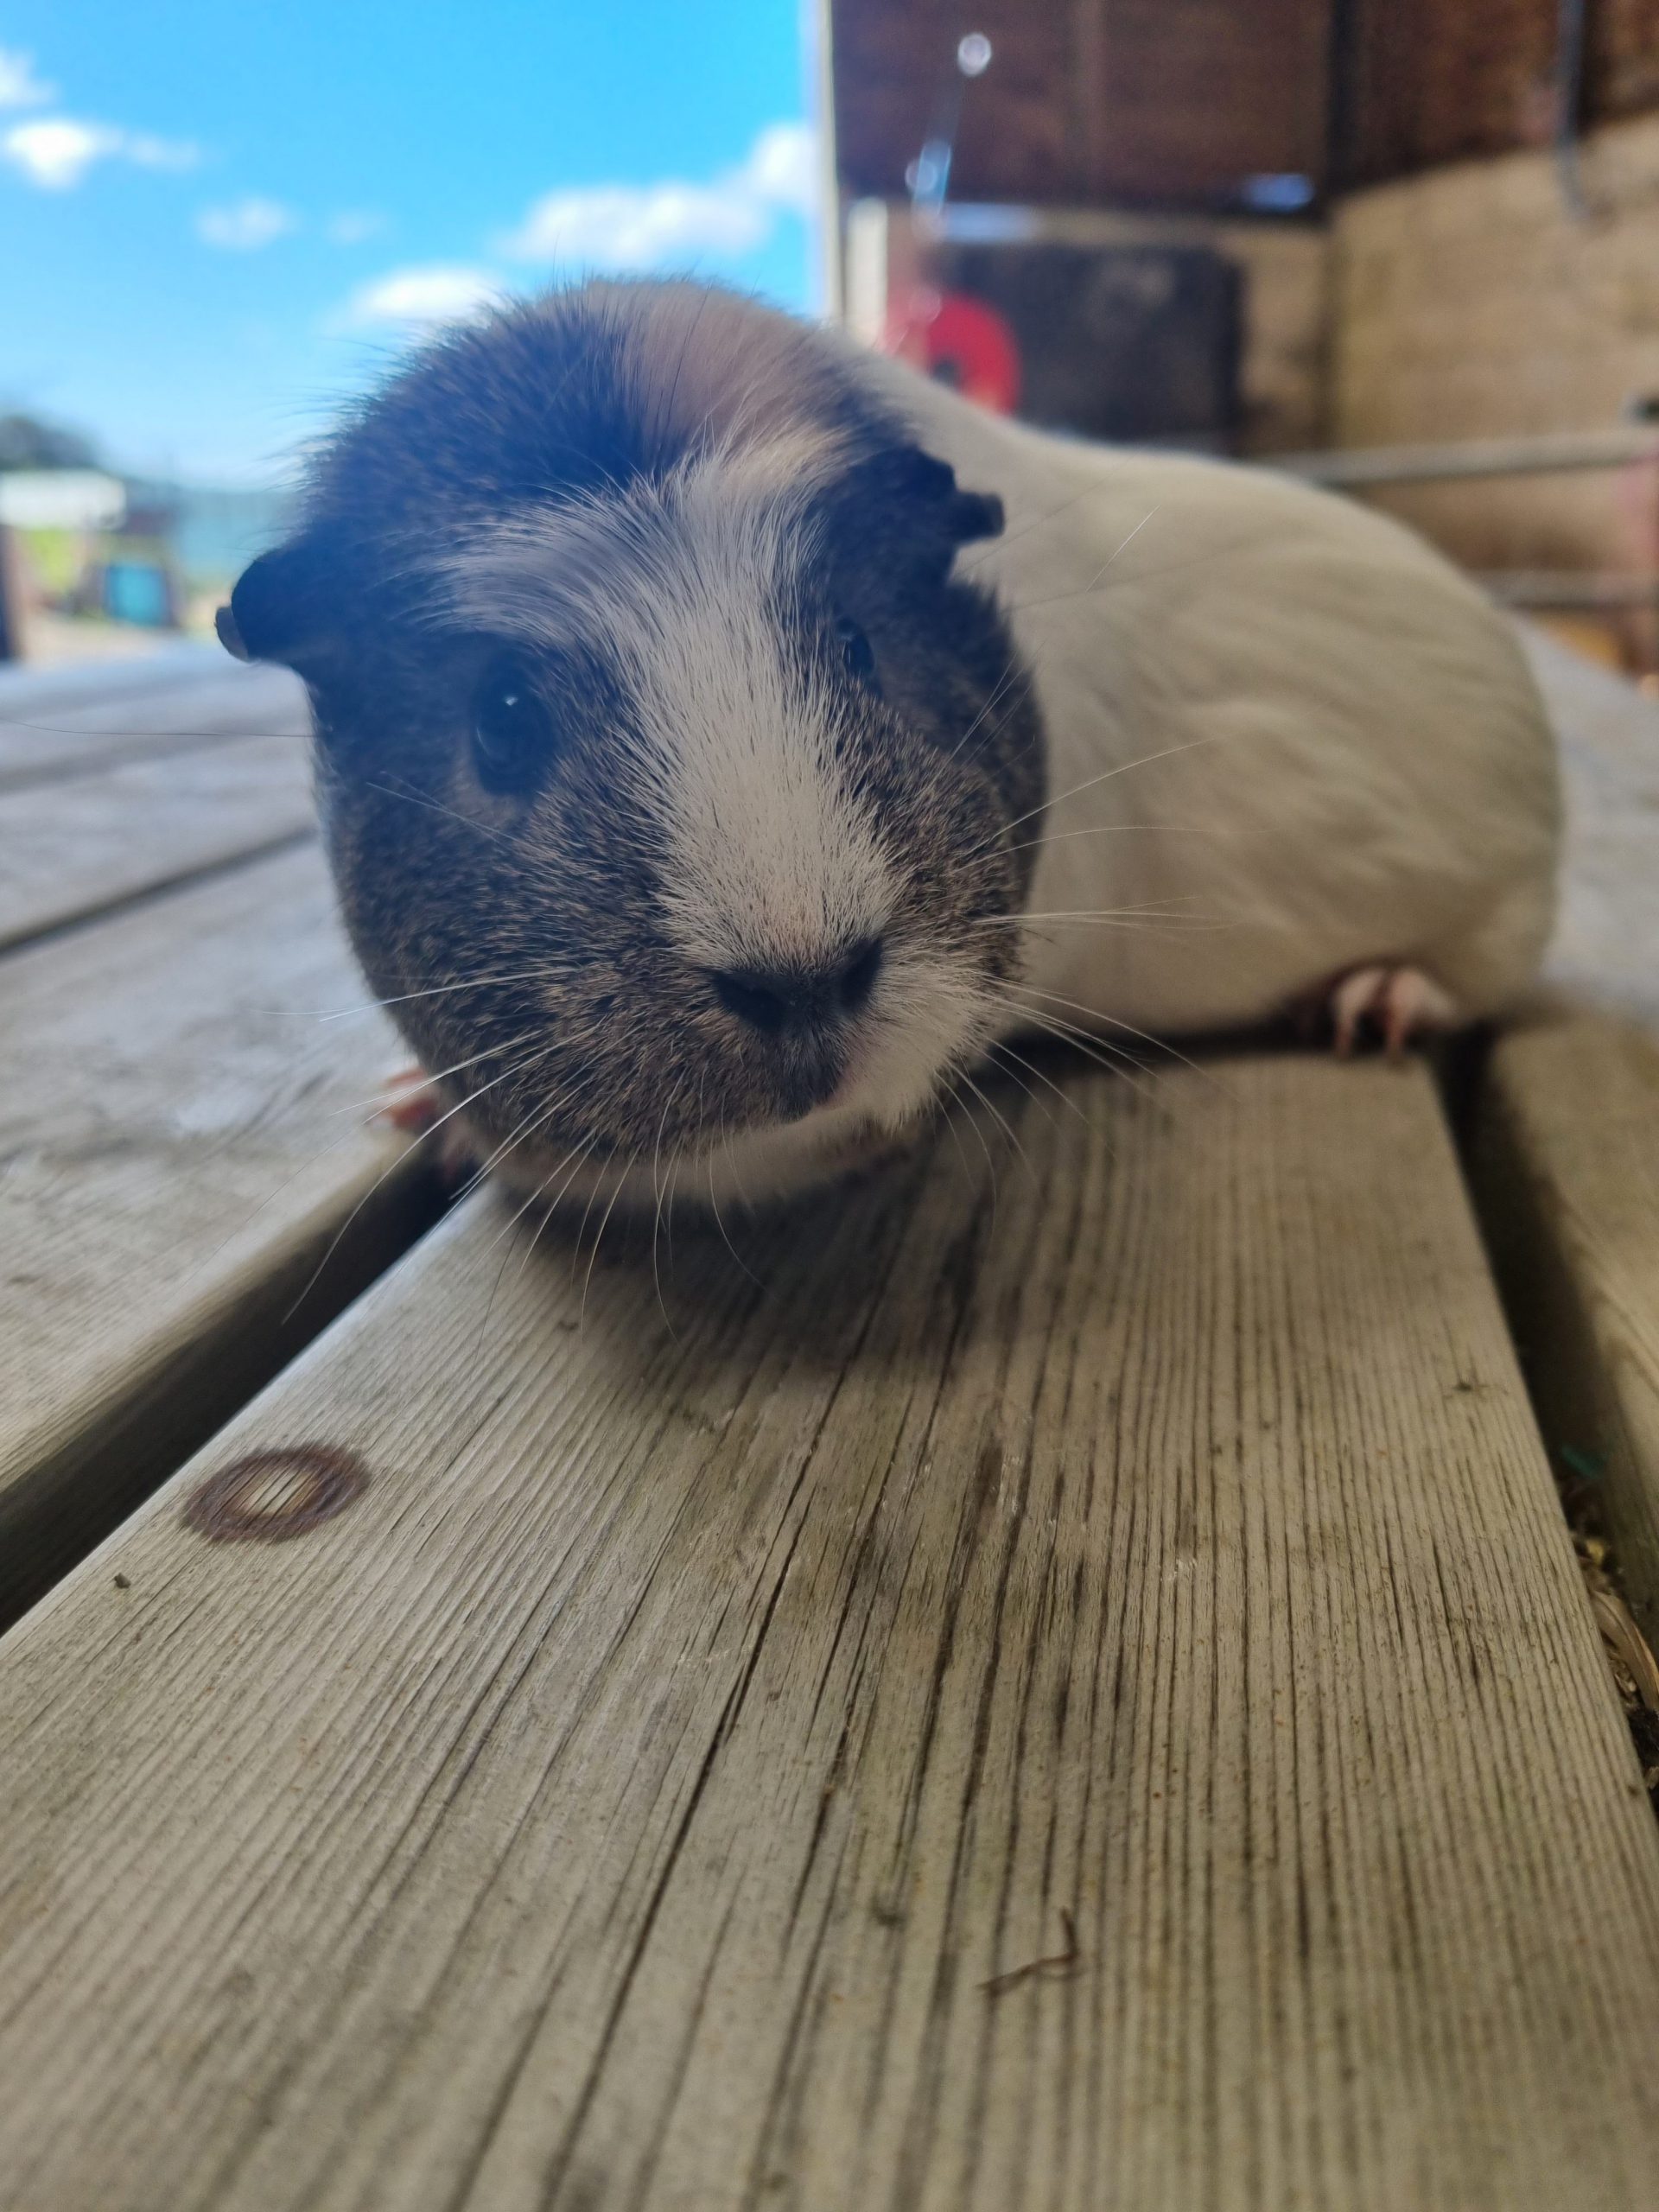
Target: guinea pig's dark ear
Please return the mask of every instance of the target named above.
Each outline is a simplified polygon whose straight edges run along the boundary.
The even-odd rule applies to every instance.
[[[220,641],[232,654],[243,661],[270,661],[304,670],[323,652],[328,631],[338,622],[338,577],[326,547],[312,538],[302,538],[256,557],[233,588],[229,606],[218,609],[214,625]]]
[[[887,448],[852,469],[846,486],[850,512],[859,518],[867,535],[897,535],[925,557],[928,565],[946,572],[958,546],[999,534],[1004,526],[1003,505],[999,497],[960,490],[950,466],[914,445]]]
[[[1004,501],[997,494],[957,492],[951,505],[950,526],[958,544],[1001,536],[1005,525]]]
[[[952,543],[958,545],[1000,535],[1004,526],[1004,506],[997,495],[961,491],[951,467],[919,448],[908,448],[902,457],[901,467],[905,492],[921,513],[942,527]]]
[[[892,455],[887,469],[894,495],[917,520],[943,531],[955,547],[970,543],[977,537],[998,537],[1002,528],[1002,501],[991,491],[960,491],[956,484],[956,470],[944,460],[937,460],[916,445],[908,445]]]

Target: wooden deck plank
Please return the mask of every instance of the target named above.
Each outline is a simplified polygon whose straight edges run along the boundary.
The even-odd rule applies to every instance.
[[[0,962],[0,1621],[98,1537],[249,1395],[431,1216],[401,1170],[366,1206],[308,1300],[284,1319],[328,1242],[403,1147],[347,1106],[372,1094],[396,1049],[383,1016],[320,1026],[317,1008],[359,1003],[364,993],[335,921],[321,855],[314,848],[268,860]]]
[[[166,687],[207,667],[216,666],[223,648],[192,638],[135,654],[46,665],[11,663],[0,664],[0,697],[8,711],[49,703],[54,708],[133,697],[151,690]]]
[[[1615,1542],[1621,1580],[1642,1629],[1659,1644],[1659,709],[1624,682],[1536,638],[1529,650],[1561,736],[1568,807],[1568,844],[1561,926],[1551,957],[1554,1003],[1497,1039],[1484,1071],[1472,1157],[1484,1217],[1547,1436],[1565,1475],[1584,1484]]]
[[[306,734],[308,724],[304,688],[286,670],[240,665],[221,653],[181,668],[169,662],[166,681],[130,677],[128,685],[95,692],[73,688],[67,671],[57,692],[35,684],[15,692],[12,680],[0,673],[0,791],[87,772],[135,759],[188,752],[230,736]]]
[[[771,2206],[905,2212],[1357,2212],[1647,2208],[1659,2158],[1659,1849],[1428,1077],[1284,1058],[1166,1077],[1153,1094],[1065,1077],[1082,1116],[1013,1107],[1032,1180],[991,1127],[1001,1194],[987,1205],[975,1141],[741,1236],[746,1274],[712,1232],[582,1262],[556,1239],[527,1255],[486,1198],[438,1230],[0,1645],[0,2156],[17,2212],[308,2212]],[[181,1517],[200,1482],[251,1453],[308,1445],[359,1454],[369,1485],[342,1514],[283,1543],[207,1541]],[[1076,1961],[988,1992],[985,1982],[1064,1949],[1061,1910],[1076,1916]]]
[[[1508,1033],[1497,1042],[1483,1082],[1475,1153],[1483,1212],[1545,1432],[1564,1474],[1584,1485],[1614,1542],[1624,1592],[1649,1641],[1659,1648],[1659,1036],[1635,1022],[1570,1006]]]
[[[315,825],[307,747],[297,736],[245,739],[160,759],[140,760],[79,779],[13,790],[0,798],[0,949],[98,912],[114,904],[303,836]]]

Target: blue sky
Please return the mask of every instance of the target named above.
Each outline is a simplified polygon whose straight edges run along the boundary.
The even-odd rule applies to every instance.
[[[733,278],[796,307],[811,302],[810,153],[798,0],[0,0],[0,410],[22,406],[90,431],[118,465],[219,481],[266,477],[340,398],[363,385],[418,329],[499,288],[528,289],[582,267],[689,268]]]

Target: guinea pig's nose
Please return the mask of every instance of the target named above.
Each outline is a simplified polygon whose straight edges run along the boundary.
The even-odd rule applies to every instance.
[[[770,1036],[818,1026],[838,1013],[855,1013],[868,1001],[882,963],[883,946],[880,938],[867,939],[829,963],[817,968],[740,968],[710,971],[710,980],[717,997],[727,1010],[751,1028]]]

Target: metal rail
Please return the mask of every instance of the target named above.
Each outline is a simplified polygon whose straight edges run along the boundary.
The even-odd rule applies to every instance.
[[[1602,430],[1463,441],[1440,444],[1404,445],[1261,456],[1264,465],[1332,487],[1348,489],[1502,476],[1615,469],[1647,458],[1659,458],[1659,428],[1629,423]]]

